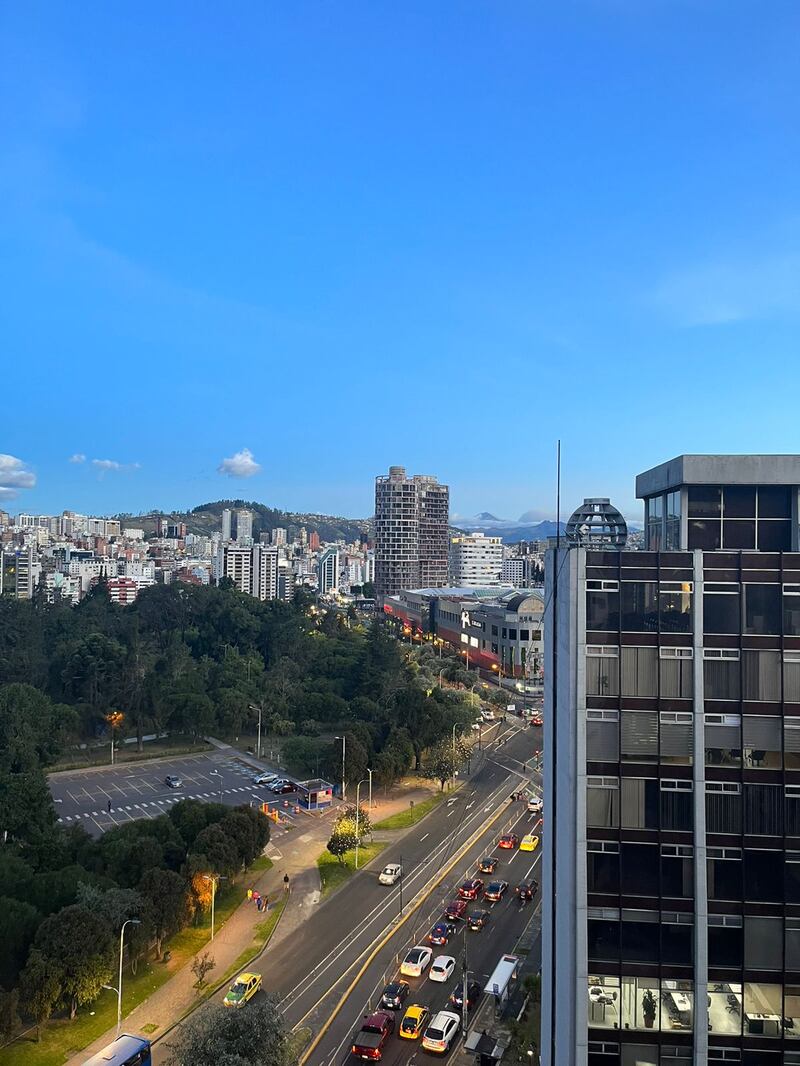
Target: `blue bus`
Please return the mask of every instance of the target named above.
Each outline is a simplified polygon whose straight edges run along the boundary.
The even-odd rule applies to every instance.
[[[152,1066],[150,1041],[136,1036],[122,1034],[115,1040],[89,1059],[85,1061],[84,1066]]]

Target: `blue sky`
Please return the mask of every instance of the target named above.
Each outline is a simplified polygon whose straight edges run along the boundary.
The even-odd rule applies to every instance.
[[[5,6],[0,37],[0,286],[4,400],[0,431],[0,508],[53,512],[68,507],[96,513],[189,506],[228,495],[259,499],[274,506],[362,516],[371,512],[373,477],[395,462],[450,482],[453,513],[553,513],[555,440],[563,438],[565,510],[591,495],[607,495],[635,518],[634,474],[681,451],[799,451],[800,212],[797,47],[800,7],[792,0],[555,0],[247,3],[33,3]]]

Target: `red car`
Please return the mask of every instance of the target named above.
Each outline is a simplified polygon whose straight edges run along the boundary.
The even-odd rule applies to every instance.
[[[479,879],[475,878],[463,883],[458,890],[458,894],[461,899],[468,900],[474,900],[478,899],[483,888],[483,881]]]
[[[460,920],[464,919],[467,909],[467,902],[463,900],[459,899],[450,902],[444,910],[444,917],[448,920]]]
[[[531,716],[530,721],[531,726],[543,726],[543,718],[541,714],[537,713]]]
[[[518,847],[519,841],[518,835],[511,833],[502,836],[498,842],[498,847],[505,849],[513,849]]]

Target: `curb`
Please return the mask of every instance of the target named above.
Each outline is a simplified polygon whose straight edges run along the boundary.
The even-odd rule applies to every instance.
[[[460,860],[465,852],[469,850],[485,831],[489,828],[503,815],[507,813],[507,806],[499,806],[497,811],[463,844],[431,884],[426,892],[420,895],[403,916],[384,936],[373,948],[317,1035],[299,1061],[299,1066],[304,1066],[319,1044],[356,986],[377,955],[420,907],[433,890],[438,887]]]

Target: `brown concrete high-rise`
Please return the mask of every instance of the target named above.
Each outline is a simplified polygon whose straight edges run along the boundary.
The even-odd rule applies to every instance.
[[[407,476],[404,467],[391,466],[388,474],[376,477],[375,506],[375,578],[377,598],[380,604],[384,597],[393,595],[402,590],[423,587],[443,587],[448,579],[449,511],[449,488],[434,477],[423,475]]]

